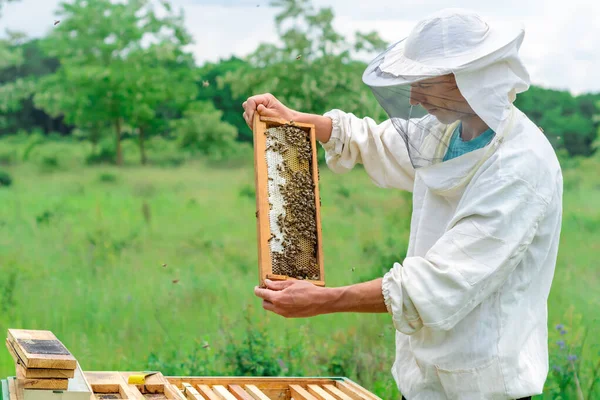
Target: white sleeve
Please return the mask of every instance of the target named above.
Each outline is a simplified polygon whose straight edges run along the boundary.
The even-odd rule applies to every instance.
[[[410,335],[425,326],[433,329],[448,330],[452,328],[486,298],[499,289],[523,258],[536,233],[538,224],[546,212],[549,200],[539,194],[538,189],[519,177],[505,176],[490,173],[477,177],[478,181],[464,195],[448,230],[423,257],[407,257],[402,264],[397,264],[383,277],[382,290],[385,301],[397,330]]]
[[[395,188],[409,191],[413,189],[415,172],[409,158],[405,143],[389,119],[379,125],[371,118],[361,119],[352,114],[335,109],[323,114],[331,119],[333,128],[329,141],[321,144],[326,152],[326,161],[329,168],[336,173],[348,172],[358,163],[363,164],[365,170],[371,179],[377,186],[387,188]]]

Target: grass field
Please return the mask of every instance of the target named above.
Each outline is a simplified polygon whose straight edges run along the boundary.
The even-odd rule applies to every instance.
[[[346,375],[387,399],[399,398],[389,371],[393,360],[394,332],[389,315],[332,314],[307,320],[287,320],[263,311],[252,291],[257,282],[256,229],[252,163],[235,167],[214,166],[196,160],[177,167],[127,167],[87,166],[47,169],[29,161],[0,167],[12,176],[13,184],[0,190],[0,328],[48,329],[54,332],[88,370],[117,370],[159,368],[166,374],[262,374],[320,376]],[[600,164],[590,159],[565,169],[565,210],[560,253],[549,305],[551,371],[546,398],[574,398],[573,366],[586,397],[593,380],[594,367],[600,359],[600,277],[597,264],[600,242]],[[378,277],[405,254],[411,197],[398,191],[378,189],[360,169],[340,177],[321,167],[322,216],[327,285],[340,286]],[[0,376],[14,375],[14,366],[7,351],[0,351]],[[586,326],[589,332],[582,351],[577,353]],[[578,354],[571,368],[567,355]],[[564,324],[563,334],[553,326]],[[564,350],[555,342],[565,340]],[[600,399],[600,386],[593,390]]]

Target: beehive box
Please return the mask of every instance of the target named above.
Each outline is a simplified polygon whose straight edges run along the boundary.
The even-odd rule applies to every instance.
[[[165,376],[159,371],[83,371],[77,361],[68,350],[56,351],[58,339],[49,331],[18,330],[10,329],[8,337],[11,341],[20,338],[24,346],[36,345],[35,350],[28,353],[27,361],[45,364],[36,373],[40,372],[49,365],[58,370],[64,367],[64,361],[75,362],[74,374],[66,379],[68,383],[64,389],[57,389],[44,386],[27,386],[29,380],[24,376],[11,376],[1,380],[2,400],[382,400],[367,389],[344,377],[210,377],[188,376]],[[15,347],[7,346],[10,354],[15,358],[15,367],[26,365],[21,356],[16,356]],[[49,349],[52,354],[44,353],[45,349]],[[19,353],[23,352],[23,348],[17,347]],[[38,342],[27,343],[33,339]]]
[[[321,231],[319,181],[315,132],[314,125],[263,117],[256,114],[253,124],[256,197],[259,276],[259,283],[262,287],[266,278],[275,280],[296,279],[306,280],[318,286],[325,286]]]
[[[380,398],[361,386],[346,378],[316,378],[268,377],[167,377],[168,382],[175,386],[177,391],[181,394],[182,400],[200,400],[204,399],[215,400],[381,400]]]
[[[283,377],[235,377],[163,376],[160,372],[156,372],[143,383],[129,383],[128,377],[139,372],[97,371],[85,371],[83,387],[66,390],[28,390],[20,387],[14,377],[8,377],[3,383],[4,400],[180,400],[382,400],[378,396],[349,379],[342,377],[321,378]]]

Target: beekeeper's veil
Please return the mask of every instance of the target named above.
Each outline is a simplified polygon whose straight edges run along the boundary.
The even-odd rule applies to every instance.
[[[459,9],[446,9],[420,21],[406,38],[391,46],[373,60],[364,72],[363,81],[368,85],[406,143],[413,166],[419,168],[444,162],[452,135],[460,135],[461,127],[460,120],[476,114],[491,128],[479,141],[484,140],[483,148],[493,148],[501,136],[510,119],[516,94],[525,91],[529,86],[529,75],[517,55],[524,36],[524,29],[519,26],[505,26],[501,28],[493,26],[471,11]],[[457,84],[451,84],[452,74]]]

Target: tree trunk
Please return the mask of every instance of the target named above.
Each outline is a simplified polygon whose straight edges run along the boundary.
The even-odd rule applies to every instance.
[[[119,167],[123,164],[123,160],[121,146],[121,129],[120,118],[115,119],[115,125],[116,141],[115,146],[116,144],[116,163]]]
[[[139,131],[139,146],[141,158],[141,164],[144,165],[147,163],[147,160],[144,143],[145,145],[144,128],[140,126]]]
[[[89,137],[92,147],[92,154],[96,155],[98,140],[99,142],[99,128],[94,124],[91,129],[91,136]]]

